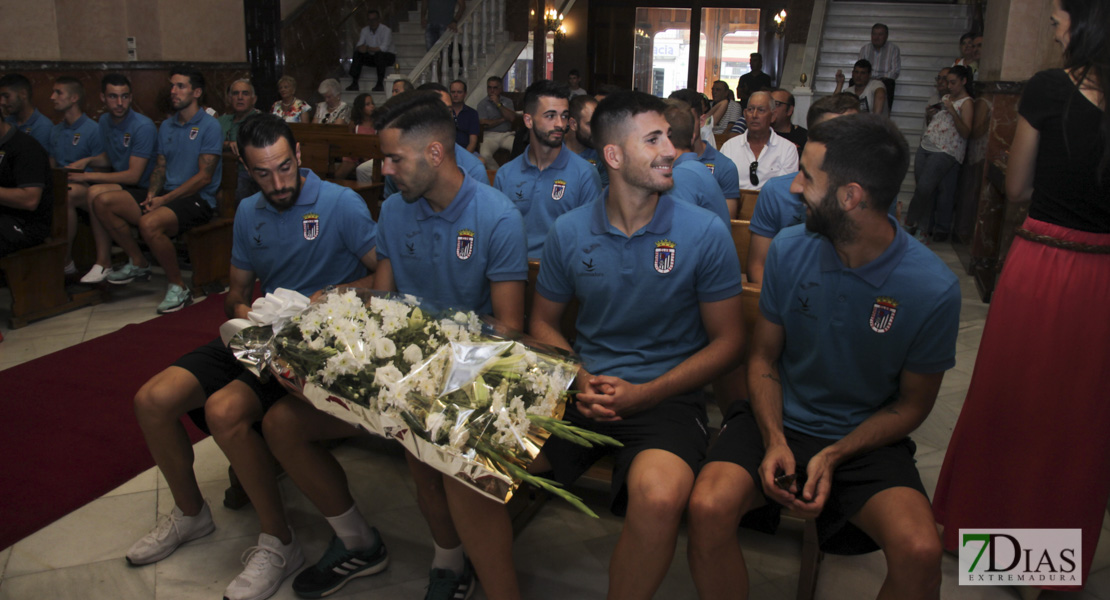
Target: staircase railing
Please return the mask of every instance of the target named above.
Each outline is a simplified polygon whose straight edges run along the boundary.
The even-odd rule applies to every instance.
[[[468,5],[457,25],[456,31],[446,31],[408,75],[408,79],[417,84],[434,81],[445,84],[455,79],[470,80],[471,73],[480,63],[480,59],[484,59],[497,52],[505,26],[505,0],[477,0]]]

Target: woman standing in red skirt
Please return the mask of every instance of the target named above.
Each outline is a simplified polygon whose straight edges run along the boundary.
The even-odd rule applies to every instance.
[[[949,445],[934,498],[934,514],[944,529],[945,548],[958,551],[959,528],[1082,528],[1082,579],[1088,575],[1110,494],[1110,125],[1104,92],[1110,79],[1110,17],[1107,0],[1054,0],[1053,22],[1056,41],[1064,48],[1065,68],[1040,72],[1027,83],[1019,108],[1020,116],[1009,159],[1006,186],[1010,201],[1031,200],[1029,217],[1017,232],[992,301],[968,394]],[[1076,589],[1059,585],[1045,585],[1046,589]]]

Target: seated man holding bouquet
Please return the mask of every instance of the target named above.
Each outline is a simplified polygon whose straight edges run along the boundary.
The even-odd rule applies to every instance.
[[[232,581],[224,595],[227,600],[261,600],[275,593],[284,579],[302,565],[303,557],[286,519],[277,483],[275,462],[253,424],[259,422],[267,408],[287,393],[274,379],[265,385],[241,367],[230,350],[218,339],[187,354],[143,385],[135,397],[135,412],[153,457],[166,480],[175,503],[172,513],[130,548],[126,556],[131,565],[144,565],[162,560],[184,543],[211,533],[215,526],[192,469],[193,451],[180,416],[202,408],[211,433],[225,453],[258,513],[262,532],[242,574]],[[309,295],[333,284],[370,285],[367,273],[375,268],[376,226],[362,198],[347,188],[324,182],[307,169],[299,169],[299,148],[287,123],[272,115],[257,115],[242,122],[238,143],[245,166],[262,191],[243,200],[235,217],[229,293],[224,303],[228,318],[247,318],[256,279],[266,294],[280,287]]]
[[[527,271],[525,233],[521,215],[504,195],[461,171],[456,160],[455,128],[452,116],[436,91],[413,91],[393,97],[374,113],[384,158],[383,172],[392,177],[399,191],[387,199],[381,208],[375,289],[419,296],[431,310],[456,309],[491,315],[510,328],[523,329],[523,294]],[[299,399],[290,397],[278,402],[263,421],[267,441],[289,476],[324,515],[336,533],[321,560],[294,578],[293,590],[302,597],[315,598],[334,593],[352,579],[381,572],[388,564],[388,554],[377,530],[367,524],[350,493],[344,471],[330,452],[315,442],[357,435],[361,430],[319,410]],[[429,524],[436,549],[426,598],[447,600],[468,597],[475,583],[471,567],[464,557],[459,535],[451,521],[451,513],[490,502],[468,487],[449,508],[442,473],[408,455],[409,466],[417,485],[418,503]],[[505,512],[498,535],[512,536]]]
[[[552,469],[556,480],[569,485],[605,453],[616,452],[610,510],[627,518],[610,565],[609,598],[652,598],[671,562],[681,519],[707,446],[704,385],[740,364],[744,336],[740,315],[741,270],[728,227],[714,213],[665,194],[673,185],[671,168],[677,154],[669,139],[664,100],[639,92],[617,92],[600,101],[592,119],[593,136],[611,179],[607,194],[558,218],[545,241],[530,324],[532,333],[539,341],[563,348],[571,347],[560,331],[561,316],[571,300],[579,301],[575,349],[583,362],[575,387],[578,401],[567,408],[565,418],[578,426],[610,436],[623,443],[623,448],[582,447],[552,436],[530,468],[533,473]],[[508,516],[505,508],[487,500],[485,510],[471,510],[455,522],[490,600],[519,598],[511,551],[511,531],[494,525]],[[447,488],[454,515],[456,495],[454,483]]]

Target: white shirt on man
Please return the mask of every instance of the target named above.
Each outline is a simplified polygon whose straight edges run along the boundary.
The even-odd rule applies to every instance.
[[[748,142],[749,131],[732,138],[723,144],[719,151],[735,163],[739,174],[740,190],[760,190],[768,179],[798,171],[798,156],[797,147],[791,142],[771,130],[769,139],[757,159]],[[756,172],[758,184],[753,185],[750,180],[750,165],[758,160]]]
[[[379,24],[376,30],[371,31],[369,25],[362,28],[359,39],[356,46],[367,46],[371,48],[379,48],[379,52],[394,53],[391,29],[383,24]]]

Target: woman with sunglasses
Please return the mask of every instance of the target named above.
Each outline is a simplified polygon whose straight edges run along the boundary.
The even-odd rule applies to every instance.
[[[934,235],[936,241],[941,242],[947,239],[951,223],[954,200],[955,182],[966,152],[967,140],[971,133],[974,114],[974,103],[969,93],[971,80],[970,68],[962,66],[949,67],[946,77],[948,93],[941,98],[940,107],[929,123],[918,147],[914,163],[915,191],[907,211],[906,226],[910,233],[923,244],[929,244],[929,235]]]
[[[1028,217],[1017,231],[992,300],[967,397],[947,451],[934,498],[934,513],[944,528],[945,548],[957,550],[960,528],[1018,528],[1081,529],[1081,562],[1069,571],[1075,579],[1038,582],[1039,587],[1074,590],[1078,580],[1086,581],[1099,539],[1110,490],[1110,388],[1106,379],[1110,369],[1110,142],[1110,118],[1106,111],[1106,87],[1110,80],[1110,5],[1104,0],[1054,0],[1051,18],[1056,41],[1064,48],[1064,68],[1038,72],[1025,86],[1005,177],[1009,201],[1031,200]]]

